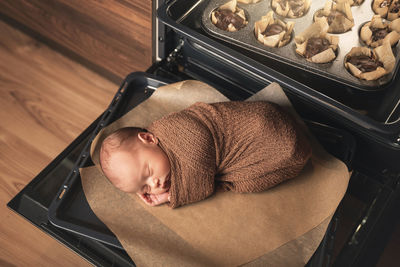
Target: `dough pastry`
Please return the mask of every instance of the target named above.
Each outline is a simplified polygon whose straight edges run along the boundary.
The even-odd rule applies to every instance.
[[[348,1],[351,7],[352,6],[359,6],[365,1],[363,0],[348,0]],[[336,3],[336,0],[335,1]]]
[[[237,0],[233,0],[221,6],[212,12],[211,17],[212,23],[217,27],[225,31],[234,32],[246,26],[248,22],[245,15],[244,10],[237,7]]]
[[[238,2],[246,4],[257,3],[261,0],[237,0]]]
[[[327,33],[329,26],[325,17],[322,17],[315,22],[311,25],[299,35],[295,36],[296,50],[297,53],[306,58],[306,60],[311,62],[318,63],[326,63],[331,61],[336,58],[336,51],[338,47],[339,37],[328,34]]]
[[[372,50],[366,47],[353,47],[349,53],[345,57],[345,67],[349,70],[351,74],[360,79],[369,80],[376,80],[385,75],[389,73],[394,69],[395,63],[395,58],[393,54],[391,46],[389,42],[385,42],[380,46]]]
[[[314,22],[321,18],[325,17],[327,20],[329,26],[328,33],[343,33],[349,31],[354,25],[354,21],[350,7],[350,4],[348,0],[337,0],[337,3],[328,0],[325,4],[323,9],[317,11],[314,15]]]
[[[290,40],[294,25],[294,22],[290,21],[286,23],[279,19],[274,19],[273,12],[274,11],[270,11],[258,21],[255,24],[254,31],[255,29],[255,35],[258,41],[269,47],[281,47],[287,44]]]
[[[392,47],[397,43],[400,38],[400,18],[397,19],[391,22],[386,21],[382,19],[379,15],[374,15],[370,21],[363,25],[360,32],[360,37],[363,42],[369,46],[373,48],[377,47],[383,44],[383,42],[388,41]]]
[[[391,21],[396,19],[400,17],[400,0],[374,0],[372,6],[373,11],[378,15],[383,18],[385,18]]]
[[[273,10],[279,15],[284,17],[293,18],[298,18],[304,16],[308,11],[311,4],[311,0],[272,0],[272,1],[271,5]]]

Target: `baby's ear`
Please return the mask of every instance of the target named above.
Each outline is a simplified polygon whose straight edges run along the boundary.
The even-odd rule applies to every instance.
[[[142,142],[146,144],[158,144],[158,138],[153,134],[149,132],[139,132],[138,135],[138,139]]]

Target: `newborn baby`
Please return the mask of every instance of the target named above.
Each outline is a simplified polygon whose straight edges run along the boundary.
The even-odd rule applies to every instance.
[[[104,174],[111,182],[114,186],[123,191],[129,193],[136,193],[148,204],[154,206],[168,201],[169,193],[168,193],[170,182],[170,164],[167,156],[158,145],[158,140],[154,134],[148,132],[144,129],[133,127],[126,127],[118,130],[108,136],[103,142],[100,151],[100,164]]]
[[[202,200],[210,196],[217,189],[224,191],[228,190],[241,193],[260,192],[298,175],[311,156],[311,147],[306,137],[292,118],[277,105],[265,101],[251,102],[232,101],[209,104],[199,102],[179,112],[172,113],[154,122],[145,129],[130,127],[120,129],[110,135],[103,141],[100,151],[100,164],[103,172],[113,185],[126,193],[137,193],[146,204],[153,206],[166,203],[173,208]]]

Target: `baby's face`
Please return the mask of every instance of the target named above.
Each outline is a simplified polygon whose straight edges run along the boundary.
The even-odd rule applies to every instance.
[[[135,148],[120,149],[111,153],[110,158],[110,164],[108,169],[104,171],[105,175],[111,180],[116,187],[125,192],[130,193],[155,194],[160,194],[168,191],[170,186],[170,164],[168,158],[163,150],[158,145],[158,140],[150,133],[143,132],[138,134],[144,134],[139,139],[134,147]]]

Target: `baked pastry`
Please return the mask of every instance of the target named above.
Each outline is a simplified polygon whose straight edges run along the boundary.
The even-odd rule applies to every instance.
[[[349,31],[354,25],[354,21],[348,0],[339,0],[335,3],[329,0],[325,4],[323,9],[317,11],[314,15],[314,21],[324,17],[326,18],[329,26],[328,31],[330,33],[343,33]]]
[[[298,18],[303,16],[308,12],[311,2],[311,0],[272,0],[272,1],[271,5],[273,10],[279,15],[284,17],[293,18]]]
[[[400,1],[398,0],[393,0],[390,5],[388,11],[387,17],[385,17],[389,20],[394,20],[400,17]]]
[[[376,80],[385,75],[389,73],[394,69],[395,65],[395,60],[390,43],[386,41],[381,45],[372,50],[366,47],[353,47],[350,52],[346,55],[344,60],[345,66],[350,72],[354,76],[360,79],[369,80]]]
[[[256,3],[260,1],[261,0],[237,0],[238,2],[246,4]]]
[[[348,1],[351,7],[352,6],[359,6],[365,1],[363,0],[348,0]],[[336,0],[335,1],[336,3]]]
[[[244,10],[237,7],[237,0],[233,0],[221,6],[212,12],[211,17],[212,23],[217,27],[223,30],[233,32],[238,30],[246,26],[248,22],[245,15]]]
[[[329,26],[325,17],[319,19],[311,25],[305,30],[301,33],[295,37],[296,48],[296,52],[300,55],[306,58],[306,60],[311,62],[318,63],[326,63],[331,61],[336,58],[336,51],[338,47],[339,37],[328,34],[327,33]]]
[[[375,14],[379,15],[381,17],[386,18],[387,16],[387,15],[391,1],[392,0],[374,0],[372,4],[372,8]]]
[[[278,19],[274,19],[273,12],[274,11],[270,11],[258,21],[255,22],[255,26],[254,28],[256,37],[258,41],[269,47],[281,47],[287,44],[290,40],[294,25],[294,22],[291,21],[286,23]]]
[[[400,14],[400,0],[374,0],[372,6],[373,11],[378,15],[389,20],[393,20],[399,18]]]
[[[360,33],[360,37],[363,42],[369,46],[374,48],[382,45],[384,41],[388,41],[392,47],[397,43],[400,38],[400,18],[397,19],[391,22],[385,21],[378,15],[374,15],[371,20],[362,26]]]

